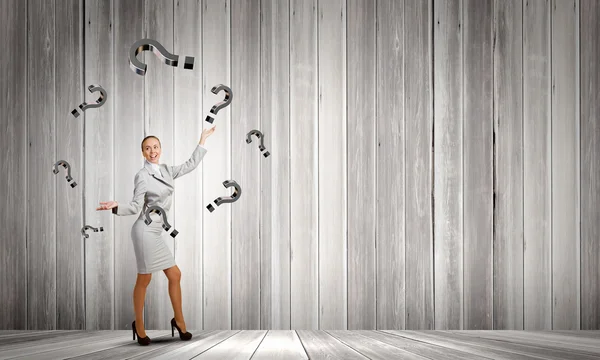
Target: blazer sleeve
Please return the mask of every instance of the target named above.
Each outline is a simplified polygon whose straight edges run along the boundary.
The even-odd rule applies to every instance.
[[[141,172],[138,172],[135,177],[134,183],[135,183],[133,199],[128,203],[122,203],[118,202],[118,206],[112,209],[113,214],[121,216],[126,215],[133,215],[139,213],[143,205],[145,200],[145,196],[147,189],[146,182]]]
[[[198,165],[204,156],[207,152],[207,149],[202,146],[198,144],[191,156],[192,157],[183,164],[174,166],[170,166],[170,169],[173,179],[175,179],[188,173],[195,169]]]

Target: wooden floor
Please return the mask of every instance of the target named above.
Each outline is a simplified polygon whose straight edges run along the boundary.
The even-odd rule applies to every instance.
[[[152,342],[149,346],[140,346],[133,340],[131,331],[0,331],[0,359],[192,359],[345,359],[553,359],[600,359],[600,331],[488,331],[413,331],[363,330],[359,331],[265,330],[190,331],[195,335],[191,341],[183,342],[177,337],[171,337],[171,332],[162,330],[146,331]]]

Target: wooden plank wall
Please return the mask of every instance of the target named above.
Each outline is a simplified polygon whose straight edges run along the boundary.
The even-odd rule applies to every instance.
[[[219,83],[232,87],[234,100],[215,117],[216,132],[206,143],[208,153],[197,170],[178,180],[169,220],[180,233],[169,245],[182,272],[183,308],[188,329],[600,329],[600,246],[600,133],[599,4],[594,0],[309,0],[131,0],[6,1],[0,2],[0,78],[0,141],[6,156],[0,159],[0,189],[3,194],[0,291],[1,329],[128,329],[133,319],[132,292],[137,275],[130,231],[136,216],[120,217],[95,210],[100,200],[130,201],[134,176],[143,164],[139,143],[146,134],[161,138],[164,164],[180,164],[187,160],[199,139],[209,108],[223,98],[209,91]],[[132,72],[127,61],[130,44],[144,37],[156,39],[171,53],[195,58],[193,71],[164,65],[151,51],[138,56],[149,65],[145,77]],[[146,329],[167,329],[172,313],[166,278],[159,272],[153,276],[146,300]],[[86,87],[98,83],[109,93],[105,105],[75,118],[69,112],[83,102],[96,99]],[[230,192],[221,182],[236,179],[244,191],[239,201],[208,212],[205,205]],[[55,176],[51,167],[59,158],[69,161],[76,188],[67,185],[64,168]],[[245,136],[252,129],[262,130],[269,157],[261,155],[256,137],[247,145]],[[79,231],[85,224],[105,229],[84,240]]]

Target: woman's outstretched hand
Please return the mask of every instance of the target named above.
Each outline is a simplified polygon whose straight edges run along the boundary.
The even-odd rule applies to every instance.
[[[207,138],[214,133],[216,126],[216,125],[212,127],[212,128],[203,130],[201,136],[199,143],[200,145],[204,145],[206,138]]]
[[[109,210],[118,206],[118,203],[115,201],[110,201],[106,202],[100,202],[100,206],[95,210]]]

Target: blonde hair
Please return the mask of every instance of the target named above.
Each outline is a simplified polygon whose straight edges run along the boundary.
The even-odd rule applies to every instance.
[[[143,145],[146,140],[150,138],[152,138],[156,139],[159,143],[160,146],[162,147],[162,146],[159,139],[155,136],[151,135],[147,136],[143,139],[143,140],[141,144],[141,149],[143,153],[144,148],[143,150]]]

